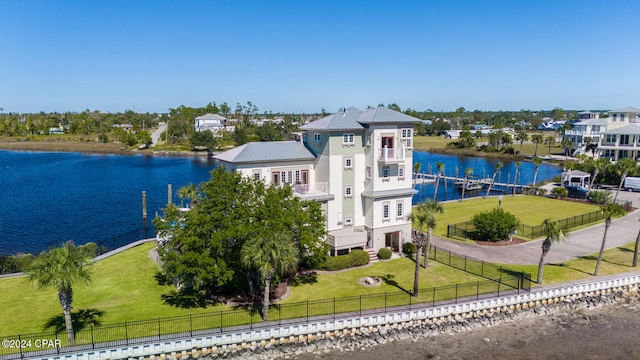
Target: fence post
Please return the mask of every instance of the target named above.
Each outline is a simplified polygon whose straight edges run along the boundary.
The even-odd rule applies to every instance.
[[[456,284],[455,302],[457,305],[458,301],[458,284]]]
[[[362,295],[360,295],[359,313],[360,316],[362,316]]]
[[[465,254],[464,261],[464,270],[466,273],[467,269],[467,257]]]
[[[193,332],[192,319],[192,314],[189,314],[190,326],[190,335],[193,336]]]
[[[334,296],[333,301],[333,317],[335,321],[336,315],[336,299]]]
[[[477,284],[477,288],[476,295],[477,293],[476,299],[478,302],[479,298],[479,293],[480,281],[478,281]]]
[[[158,318],[157,321],[158,336],[158,340],[160,340],[161,336],[160,334],[161,332],[160,318]]]
[[[309,302],[307,299],[306,304],[306,319],[308,323],[309,320]]]
[[[125,331],[125,335],[126,345],[130,344],[128,342],[129,339],[128,338],[128,329],[127,322],[124,323]]]
[[[387,311],[387,292],[385,292],[384,295],[384,303],[385,315]]]
[[[409,296],[409,309],[411,312],[412,302],[412,296],[411,294],[407,295]]]
[[[92,345],[92,349],[95,349],[95,344],[93,332],[93,325],[91,325],[90,328],[91,339]]]
[[[220,332],[222,332],[223,324],[223,314],[221,309],[220,314]]]

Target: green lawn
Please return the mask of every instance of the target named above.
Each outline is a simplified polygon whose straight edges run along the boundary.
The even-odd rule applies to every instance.
[[[524,224],[529,225],[539,225],[546,217],[557,220],[599,210],[599,206],[591,204],[579,202],[567,201],[536,196],[503,196],[502,207],[503,209],[512,213]],[[490,197],[486,199],[480,198],[467,199],[462,202],[458,201],[443,203],[444,213],[436,216],[437,225],[433,233],[439,236],[446,236],[447,232],[447,225],[459,223],[470,220],[476,213],[488,211],[498,206],[498,197]]]
[[[192,314],[228,309],[224,306],[210,307],[206,309],[181,309],[163,304],[160,296],[172,287],[158,285],[153,275],[160,269],[148,255],[148,251],[154,247],[156,243],[146,243],[134,248],[95,263],[91,284],[87,286],[81,285],[74,287],[73,311],[90,308],[104,311],[104,315],[101,319],[103,324],[116,323],[136,320]],[[48,319],[62,313],[55,289],[38,289],[35,284],[27,284],[24,277],[0,279],[0,335],[40,332],[44,331],[43,326]]]

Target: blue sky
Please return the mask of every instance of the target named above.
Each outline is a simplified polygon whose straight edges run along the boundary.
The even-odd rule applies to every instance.
[[[231,107],[251,101],[261,112],[319,112],[323,108],[332,113],[341,107],[396,103],[403,109],[450,111],[462,106],[468,110],[573,109],[610,109],[628,106],[640,107],[640,1],[573,1],[569,0],[449,1],[129,1],[0,0],[0,106],[7,112],[57,112],[91,110],[117,112],[131,109],[140,112],[163,112],[181,105],[199,107],[211,102],[227,102]]]

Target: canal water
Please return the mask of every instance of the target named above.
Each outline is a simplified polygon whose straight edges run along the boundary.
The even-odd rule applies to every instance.
[[[124,239],[131,236],[143,237],[141,230],[153,237],[150,221],[147,228],[143,228],[142,215],[142,192],[146,191],[149,221],[167,204],[169,183],[173,189],[173,202],[179,204],[180,200],[175,194],[180,187],[191,183],[198,184],[209,179],[211,170],[216,166],[213,160],[201,158],[190,158],[107,155],[68,153],[0,151],[0,255],[20,253],[38,253],[67,240],[72,240],[78,244],[92,242],[109,244],[106,239]],[[436,162],[444,162],[447,176],[463,175],[466,168],[471,167],[477,176],[490,177],[498,160],[450,156],[416,152],[413,159],[421,163],[422,172],[436,171]],[[520,184],[532,183],[533,167],[532,163],[522,162]],[[430,185],[416,185],[419,192],[414,198],[414,203],[433,196],[434,186]],[[555,167],[545,165],[540,168],[538,180],[551,179],[562,171]],[[440,200],[454,198],[459,195],[455,188],[441,186],[438,196]],[[515,164],[505,161],[499,179],[504,181],[515,172]]]

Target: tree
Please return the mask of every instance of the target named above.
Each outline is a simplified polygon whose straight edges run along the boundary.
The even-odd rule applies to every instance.
[[[320,268],[327,259],[328,246],[323,239],[326,233],[324,225],[326,220],[319,203],[315,201],[304,201],[293,194],[290,186],[266,185],[263,181],[244,177],[236,172],[227,172],[223,166],[211,171],[211,179],[196,186],[196,191],[200,195],[196,206],[186,213],[171,204],[165,208],[163,218],[154,219],[154,225],[161,236],[168,239],[158,250],[163,264],[163,271],[166,277],[182,285],[180,292],[189,290],[203,297],[210,297],[214,292],[245,291],[247,284],[250,290],[254,282],[247,276],[245,267],[239,261],[241,248],[246,243],[261,237],[267,238],[279,233],[285,233],[291,236],[298,248],[299,266],[306,268]]]
[[[540,259],[538,268],[537,281],[538,285],[543,283],[544,259],[551,247],[554,242],[560,242],[564,240],[567,236],[567,230],[560,226],[558,222],[547,218],[542,222],[543,232],[545,239],[542,245],[542,253]]]
[[[537,173],[538,175],[539,168],[543,161],[541,158],[535,157],[531,160],[534,164],[534,175],[533,180],[532,189],[535,189],[536,187]]]
[[[469,176],[471,176],[473,172],[473,169],[469,167],[470,168],[466,168],[465,173],[461,195],[461,201],[463,201],[464,200],[465,192],[467,185]]]
[[[188,184],[190,185],[183,186],[178,189],[177,194],[179,198],[189,200],[190,202],[190,207],[193,208],[196,204],[199,197],[199,194],[195,185],[193,184]]]
[[[92,258],[95,254],[95,244],[89,244],[81,246],[77,246],[71,241],[67,241],[59,247],[51,249],[48,253],[46,252],[41,253],[36,260],[32,263],[27,272],[27,282],[35,282],[39,288],[47,287],[54,288],[58,291],[58,298],[64,314],[68,340],[70,345],[75,344],[75,337],[71,315],[71,311],[73,298],[73,286],[76,284],[88,284],[90,280],[92,264]]]
[[[600,173],[605,171],[610,165],[610,160],[607,158],[601,158],[594,161],[594,171],[593,176],[591,180],[590,187],[592,190],[596,179],[599,174]]]
[[[492,181],[487,190],[487,192],[484,198],[486,199],[490,194],[492,188],[495,182],[495,179],[497,174],[503,166],[503,164],[500,160],[496,165],[492,179]]]
[[[544,139],[545,146],[546,145],[548,145],[548,155],[551,155],[550,149],[555,143],[555,137],[553,136],[549,136]]]
[[[602,241],[600,250],[594,273],[594,276],[598,276],[599,271],[604,252],[606,246],[607,234],[612,222],[612,218],[624,214],[624,210],[619,204],[615,203],[611,203],[601,206],[601,210],[605,218],[605,228]]]
[[[515,164],[514,184],[513,189],[512,196],[515,196],[516,192],[517,181],[520,165],[521,167],[521,162],[519,161],[518,160]]]
[[[618,196],[621,189],[628,174],[633,173],[637,171],[638,167],[637,163],[633,159],[627,158],[623,158],[625,159],[618,160],[614,168],[619,175],[620,173],[620,182],[614,198],[614,202],[617,201]]]
[[[244,267],[249,270],[255,271],[259,274],[264,286],[263,309],[263,320],[268,321],[269,303],[269,297],[271,281],[275,276],[283,276],[291,274],[296,271],[298,263],[298,253],[294,242],[290,237],[283,233],[277,233],[267,236],[261,236],[251,241],[245,243],[242,247],[240,253],[240,260]]]
[[[444,210],[441,204],[436,201],[430,201],[428,200],[414,209],[408,219],[416,225],[417,231],[414,235],[413,241],[416,246],[416,259],[414,278],[414,287],[413,296],[418,296],[419,288],[420,256],[424,248],[425,255],[424,253],[425,259],[424,267],[428,267],[428,257],[432,232],[436,225],[435,215],[439,213],[443,213]]]
[[[535,146],[534,157],[537,157],[537,153],[538,145],[541,143],[543,143],[544,139],[542,134],[535,134],[531,137],[533,144],[534,142]]]
[[[520,143],[520,147],[519,154],[522,154],[522,151],[523,143],[529,139],[529,138],[528,134],[524,131],[519,131],[516,136],[516,141],[517,139]]]
[[[444,172],[445,167],[444,164],[445,163],[439,162],[436,163],[437,171],[438,171],[436,175],[436,184],[434,192],[433,201],[435,202],[437,199],[437,195],[439,186],[440,178]]]
[[[472,219],[472,223],[474,227],[474,232],[476,239],[481,240],[495,242],[502,241],[508,239],[512,233],[516,230],[520,223],[518,219],[512,214],[500,208],[495,208],[490,211],[482,212],[474,215]]]

